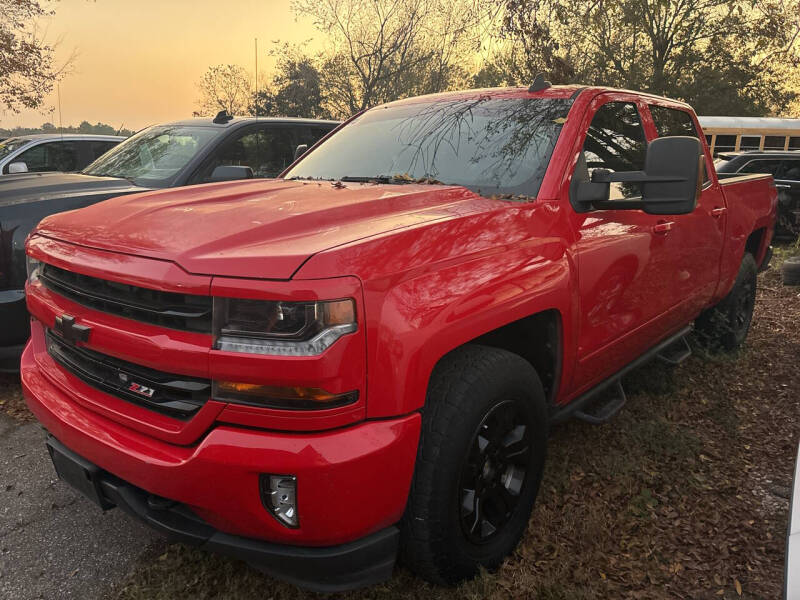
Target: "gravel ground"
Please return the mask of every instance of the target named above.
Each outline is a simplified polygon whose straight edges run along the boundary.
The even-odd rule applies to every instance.
[[[149,529],[116,510],[104,513],[92,503],[57,479],[44,444],[45,434],[41,427],[32,422],[25,424],[0,413],[0,538],[0,598],[9,600],[82,598],[86,600],[104,597],[114,592],[114,584],[125,576],[154,539]]]

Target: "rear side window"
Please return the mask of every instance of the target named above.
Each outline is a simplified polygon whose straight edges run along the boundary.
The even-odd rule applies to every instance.
[[[659,137],[686,136],[693,137],[701,139],[701,135],[698,131],[689,113],[681,110],[657,105],[650,105],[649,109],[652,117]],[[704,171],[703,178],[704,182],[709,182],[708,171],[704,160]]]
[[[600,107],[595,114],[588,129],[583,149],[589,173],[596,169],[606,169],[612,171],[638,171],[644,169],[646,146],[646,140],[638,110],[633,103],[621,102],[610,102]],[[633,183],[610,183],[610,200],[641,197],[641,184]]]
[[[751,160],[739,169],[738,173],[752,173],[776,175],[781,166],[782,162],[781,160],[773,159],[759,159],[755,160]]]
[[[651,104],[649,108],[659,137],[678,136],[688,136],[701,138],[689,113],[681,110]]]
[[[800,160],[792,159],[781,161],[781,166],[775,176],[776,179],[794,181],[800,181]]]

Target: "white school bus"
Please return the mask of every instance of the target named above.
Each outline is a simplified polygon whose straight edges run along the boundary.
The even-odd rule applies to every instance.
[[[723,152],[735,152],[753,150],[800,150],[800,119],[763,117],[735,117],[713,116],[698,116],[699,121],[703,129],[709,146],[713,155]]]

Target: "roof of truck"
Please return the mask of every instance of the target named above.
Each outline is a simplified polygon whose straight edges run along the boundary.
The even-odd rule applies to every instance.
[[[593,97],[603,93],[620,93],[637,95],[690,108],[685,102],[644,92],[601,86],[587,86],[575,84],[555,85],[535,91],[529,91],[528,86],[484,88],[439,93],[403,99],[388,103],[382,106],[392,106],[415,103],[422,101],[450,100],[467,99],[477,97],[505,98],[528,97],[557,98],[576,98],[580,95],[587,94]]]

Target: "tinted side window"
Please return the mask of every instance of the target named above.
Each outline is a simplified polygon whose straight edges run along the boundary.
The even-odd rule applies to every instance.
[[[594,116],[588,130],[583,150],[590,174],[595,169],[606,169],[612,171],[634,171],[643,170],[645,161],[646,139],[637,108],[633,103],[611,102],[600,107]],[[610,183],[610,199],[634,198],[641,195],[641,185],[628,183]]]
[[[216,152],[210,163],[204,170],[204,177],[207,181],[216,166],[250,166],[256,178],[270,178],[276,176],[293,162],[294,151],[297,145],[294,128],[289,126],[279,127],[272,126],[268,128],[250,129],[226,142]]]
[[[298,135],[297,144],[306,144],[310,147],[332,130],[334,126],[329,127],[309,126],[303,126],[298,128]]]
[[[105,141],[94,141],[90,142],[91,146],[90,155],[91,160],[94,161],[95,160],[117,145],[117,142]]]
[[[749,161],[737,171],[740,173],[749,173],[770,174],[774,177],[781,165],[781,161],[776,159],[766,160],[761,159]]]
[[[774,178],[791,181],[800,181],[800,160],[792,159],[788,160],[781,160],[781,166]]]
[[[650,105],[649,109],[652,117],[659,137],[682,136],[689,136],[701,139],[701,135],[698,131],[689,113],[685,111],[657,105]],[[704,182],[709,181],[707,170],[704,162]],[[707,140],[710,145],[710,139]]]
[[[649,109],[658,133],[659,137],[678,136],[683,136],[700,137],[689,113],[681,110],[655,105],[650,105]]]
[[[75,142],[65,141],[66,142],[57,141],[40,144],[22,153],[14,162],[25,162],[29,172],[62,171],[74,171],[78,169],[77,148]]]

